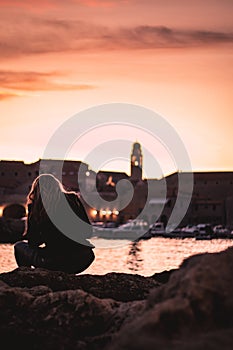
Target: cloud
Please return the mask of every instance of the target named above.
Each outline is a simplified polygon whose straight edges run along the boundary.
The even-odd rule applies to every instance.
[[[92,48],[97,45],[98,47],[98,40],[105,35],[104,34],[107,28],[79,21],[62,20],[46,18],[41,19],[36,16],[28,16],[18,19],[17,16],[11,16],[11,19],[3,18],[2,19],[0,14],[0,58],[5,58],[25,55],[51,53],[84,50]]]
[[[0,101],[5,100],[16,97],[19,97],[19,95],[17,94],[5,92],[0,92]]]
[[[23,1],[21,0],[0,0],[0,6],[5,7],[14,7],[26,9],[30,10],[34,12],[46,10],[49,8],[62,8],[69,5],[77,5],[89,7],[101,7],[99,8],[108,7],[106,8],[120,5],[123,3],[127,3],[130,1],[128,0],[66,0],[65,2],[56,0],[40,0],[37,5],[34,0]]]
[[[192,31],[188,33],[192,40],[198,42],[205,44],[205,43],[209,44],[228,43],[233,43],[233,33],[216,32],[210,31],[196,30],[198,31]]]
[[[33,92],[38,91],[58,91],[79,90],[83,90],[92,89],[96,87],[88,84],[74,84],[63,82],[59,82],[54,80],[54,78],[60,78],[61,80],[62,75],[58,73],[54,72],[50,72],[42,73],[44,72],[18,71],[6,71],[0,70],[0,86],[5,91],[0,93],[0,100],[27,95],[27,93],[25,94],[22,92],[29,91]]]
[[[76,52],[118,49],[116,50],[133,49],[140,49],[177,48],[203,47],[221,45],[228,45],[233,43],[233,32],[227,32],[209,31],[200,29],[194,30],[180,30],[171,28],[164,26],[152,26],[146,25],[127,27],[109,27],[77,20],[71,20],[27,15],[20,17],[11,15],[9,19],[0,15],[0,55],[1,59],[27,55],[66,52]]]
[[[166,48],[181,47],[179,48],[194,47],[208,45],[229,44],[233,44],[233,33],[217,32],[213,31],[197,30],[175,30],[171,28],[164,26],[148,26],[144,25],[142,26],[138,26],[136,27],[123,29],[121,33],[122,40],[130,46],[136,48]]]

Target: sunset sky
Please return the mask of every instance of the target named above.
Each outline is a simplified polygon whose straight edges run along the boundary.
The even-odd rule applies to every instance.
[[[97,105],[114,102],[123,102],[141,105],[155,111],[166,119],[178,133],[186,146],[194,170],[233,170],[232,158],[233,138],[233,27],[233,0],[65,0],[44,0],[38,1],[0,0],[0,71],[1,159],[11,159],[32,162],[42,157],[44,148],[57,128],[71,116],[84,109]],[[85,158],[87,140],[70,153],[70,158],[80,160]],[[133,141],[138,140],[142,145],[146,145],[146,137],[132,130],[129,137]],[[89,148],[94,147],[93,136]],[[128,171],[118,164],[119,170]],[[157,153],[152,145],[151,153]],[[125,152],[127,158],[130,150]],[[173,171],[167,167],[166,172]]]

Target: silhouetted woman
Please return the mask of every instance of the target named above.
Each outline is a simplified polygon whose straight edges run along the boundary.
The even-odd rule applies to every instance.
[[[53,175],[47,174],[42,174],[35,179],[28,196],[28,211],[27,228],[23,238],[29,242],[22,241],[15,243],[15,256],[18,266],[30,266],[46,268],[46,269],[63,271],[69,273],[79,273],[85,270],[94,260],[93,246],[86,238],[90,237],[92,230],[87,214],[78,196],[75,192],[66,192],[60,182]],[[81,220],[77,224],[77,215]]]

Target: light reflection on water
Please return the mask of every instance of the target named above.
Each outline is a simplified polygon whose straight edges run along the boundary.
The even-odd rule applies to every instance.
[[[83,273],[96,274],[105,274],[111,272],[116,272],[135,273],[148,276],[161,271],[179,267],[184,258],[185,258],[198,253],[222,251],[228,247],[233,246],[233,240],[227,239],[205,240],[196,240],[191,238],[181,239],[172,239],[157,237],[149,240],[141,241],[140,244],[140,249],[137,255],[137,259],[143,260],[138,265],[138,269],[131,271],[132,265],[129,264],[129,253],[131,245],[131,242],[122,240],[118,242],[119,246],[118,247],[114,246],[116,242],[113,242],[113,247],[111,247],[111,240],[108,243],[109,248],[100,248],[101,239],[96,238],[91,240],[94,245],[97,239],[98,241],[98,248],[94,248],[96,258],[93,264]],[[17,266],[15,262],[13,245],[9,244],[0,244],[0,273],[10,271],[16,268]],[[104,247],[106,242],[102,242]]]

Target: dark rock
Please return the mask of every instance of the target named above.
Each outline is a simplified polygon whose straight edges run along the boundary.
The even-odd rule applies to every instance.
[[[158,273],[156,273],[150,277],[154,278],[157,282],[158,282],[162,284],[167,283],[172,273],[178,269],[172,269],[170,270],[166,270],[162,272]]]
[[[127,301],[142,300],[146,298],[152,288],[159,286],[159,283],[154,279],[150,277],[145,277],[138,275],[119,273],[110,273],[103,276],[99,275],[90,275],[86,274],[82,275],[71,275],[57,271],[50,271],[43,269],[33,269],[21,267],[11,272],[1,274],[0,279],[11,286],[27,287],[31,288],[32,287],[41,285],[49,287],[52,291],[57,291],[81,289],[99,298],[111,298],[117,300],[126,302]]]
[[[90,294],[78,289],[53,292],[49,288],[40,286],[29,288],[11,287],[1,281],[0,286],[0,300],[1,314],[0,335],[1,343],[6,344],[8,349],[12,349],[16,346],[20,348],[29,349],[102,349],[110,340],[112,335],[119,330],[123,322],[132,321],[132,318],[141,313],[145,305],[145,301],[140,301],[123,303],[110,299],[99,299]]]
[[[0,243],[14,243],[20,240],[22,240],[22,235],[25,229],[25,220],[0,217]]]
[[[147,301],[147,305],[144,313],[130,324],[123,327],[109,348],[114,349],[139,349],[143,348],[150,349],[205,349],[232,349],[233,333],[233,281],[232,277],[233,265],[233,247],[223,252],[211,254],[202,254],[186,259],[179,269],[170,276],[168,283],[152,291]],[[131,341],[133,336],[134,342]]]
[[[10,204],[4,208],[2,216],[6,218],[19,219],[20,219],[26,216],[26,210],[24,206],[16,203],[12,203],[14,204]]]
[[[147,349],[174,350],[207,350],[232,349],[233,337],[233,247],[220,253],[198,255],[185,260],[179,269],[160,276],[164,283],[168,276],[168,282],[158,286],[155,275],[148,278],[136,275],[111,273],[103,276],[85,275],[74,276],[40,269],[34,269],[22,268],[0,275],[0,301],[1,313],[0,336],[1,342],[7,344],[7,349],[15,349],[15,346],[26,349],[59,349],[99,349],[116,350],[120,349],[135,350]]]

